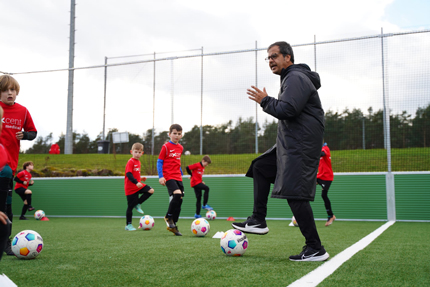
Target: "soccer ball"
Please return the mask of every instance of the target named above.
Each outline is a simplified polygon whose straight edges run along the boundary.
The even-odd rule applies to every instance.
[[[210,220],[214,220],[215,219],[217,215],[215,211],[214,210],[211,210],[207,211],[206,215],[206,219]]]
[[[292,218],[292,222],[295,227],[298,227],[299,226],[294,216]]]
[[[45,217],[45,212],[42,210],[37,210],[34,214],[35,219],[38,220],[43,219],[41,218]]]
[[[36,232],[32,230],[25,230],[18,233],[13,239],[11,244],[12,246],[12,250],[16,257],[23,259],[33,259],[39,255],[43,248],[43,240],[41,236]]]
[[[208,221],[206,219],[202,218],[198,218],[193,221],[191,225],[191,230],[195,236],[198,236],[202,237],[206,235],[210,230],[210,225]]]
[[[246,236],[242,231],[234,229],[231,229],[224,233],[224,234],[221,238],[220,243],[221,249],[226,255],[233,256],[241,256],[244,254],[248,247],[248,240]]]
[[[151,230],[154,226],[154,221],[153,217],[149,215],[144,215],[140,220],[140,221],[139,225],[142,230]]]

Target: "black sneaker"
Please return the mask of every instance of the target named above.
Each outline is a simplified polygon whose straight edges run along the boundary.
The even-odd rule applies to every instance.
[[[15,255],[12,250],[11,247],[11,240],[10,237],[7,241],[6,246],[4,250],[5,253],[9,256],[13,256]]]
[[[246,233],[249,233],[263,235],[268,233],[269,229],[265,221],[258,221],[254,218],[252,217],[248,217],[247,220],[241,223],[232,223],[232,227],[236,229],[240,230]]]
[[[293,255],[288,258],[292,261],[324,261],[328,259],[329,255],[326,251],[322,245],[320,250],[316,250],[306,245],[305,245],[301,253],[297,255]]]
[[[29,206],[28,209],[28,211],[33,211],[35,208],[33,206]]]
[[[27,220],[29,219],[24,216],[20,216],[19,219],[20,220]]]

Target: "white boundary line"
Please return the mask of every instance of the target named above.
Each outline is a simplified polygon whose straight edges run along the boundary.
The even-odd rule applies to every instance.
[[[359,241],[338,254],[330,260],[325,263],[306,275],[287,286],[290,287],[312,287],[316,286],[320,283],[331,274],[345,262],[351,258],[352,256],[366,247],[375,239],[384,232],[388,228],[396,222],[394,221],[389,221]]]

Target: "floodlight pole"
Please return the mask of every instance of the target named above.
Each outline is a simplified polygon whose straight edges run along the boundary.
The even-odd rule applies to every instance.
[[[67,111],[67,123],[66,130],[65,143],[64,154],[73,154],[73,96],[74,74],[74,56],[75,34],[75,0],[71,0],[70,23],[69,51],[69,65],[68,88]]]

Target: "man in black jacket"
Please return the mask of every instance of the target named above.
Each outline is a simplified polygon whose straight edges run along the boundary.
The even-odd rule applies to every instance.
[[[314,200],[316,189],[316,178],[324,129],[324,114],[317,90],[321,86],[319,76],[316,72],[312,72],[306,64],[294,64],[294,55],[291,46],[285,42],[277,42],[269,46],[267,60],[273,73],[281,76],[281,84],[278,99],[268,96],[265,89],[261,90],[254,86],[247,90],[250,99],[260,104],[264,111],[278,119],[278,128],[276,144],[262,155],[254,159],[246,175],[253,178],[254,184],[254,205],[253,214],[244,223],[232,223],[233,227],[244,232],[259,234],[265,234],[269,231],[266,222],[268,196],[270,191],[270,184],[275,184],[272,193],[273,198],[287,199],[289,206],[299,225],[301,231],[306,240],[306,244],[300,254],[290,256],[291,261],[325,261],[329,256],[322,245],[317,231],[310,202]]]

